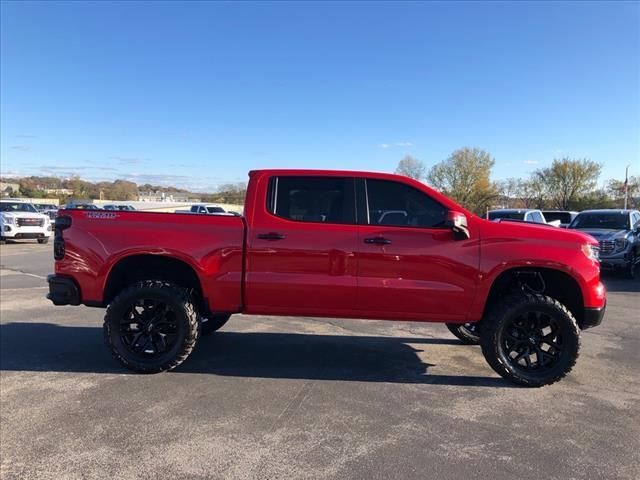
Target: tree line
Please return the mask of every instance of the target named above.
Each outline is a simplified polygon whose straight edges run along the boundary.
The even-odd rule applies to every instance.
[[[486,151],[476,148],[465,147],[455,151],[446,159],[428,169],[423,162],[412,156],[408,155],[401,159],[396,169],[396,173],[422,181],[435,188],[470,210],[480,214],[485,212],[487,208],[536,208],[540,209],[581,210],[592,208],[622,208],[624,201],[624,180],[610,179],[602,189],[597,187],[602,168],[600,164],[588,159],[575,159],[567,157],[554,159],[549,167],[537,169],[525,178],[514,177],[499,181],[493,181],[490,176],[496,160]],[[628,179],[629,208],[635,208],[639,206],[640,181],[638,177],[633,176]]]
[[[92,182],[84,180],[79,177],[73,177],[66,179],[57,177],[32,176],[16,179],[10,179],[11,183],[18,183],[20,188],[20,196],[31,198],[57,198],[62,204],[72,200],[90,200],[101,199],[123,201],[131,201],[138,200],[139,194],[153,192],[168,194],[183,193],[195,197],[199,197],[203,202],[237,204],[243,204],[246,192],[246,183],[220,185],[214,193],[194,193],[187,190],[169,186],[163,186],[147,184],[139,185],[133,182],[125,180],[117,180],[110,182]]]
[[[455,151],[446,159],[428,168],[423,162],[409,155],[400,160],[395,172],[425,182],[453,199],[471,211],[481,214],[488,208],[528,208],[572,210],[582,210],[592,208],[622,208],[624,195],[624,180],[612,179],[598,189],[598,182],[601,172],[601,165],[588,159],[574,159],[566,157],[554,159],[549,167],[538,169],[525,178],[514,177],[494,182],[490,177],[496,160],[486,151],[476,148],[465,147]],[[200,198],[203,202],[237,204],[243,204],[246,194],[246,183],[233,183],[221,185],[212,193],[194,193],[184,189],[147,184],[141,185],[125,180],[116,180],[112,182],[89,182],[78,177],[66,178],[34,176],[10,180],[19,184],[22,196],[34,198],[58,198],[62,204],[71,199],[103,199],[128,201],[136,200],[142,192],[187,193]],[[630,208],[640,208],[640,177],[630,176],[628,182]],[[72,193],[49,194],[45,189],[64,189]]]

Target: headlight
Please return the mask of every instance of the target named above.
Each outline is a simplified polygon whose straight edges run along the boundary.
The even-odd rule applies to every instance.
[[[615,239],[615,248],[617,252],[622,251],[626,249],[627,245],[627,240],[623,238],[617,238],[619,239]]]
[[[15,225],[15,217],[11,216],[4,216],[3,219],[4,219],[4,223],[7,224]]]
[[[597,245],[591,244],[583,244],[581,248],[582,252],[590,259],[599,262],[599,248]]]

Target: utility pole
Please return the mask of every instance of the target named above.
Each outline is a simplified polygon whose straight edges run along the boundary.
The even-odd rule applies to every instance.
[[[624,207],[625,211],[627,209],[628,199],[628,170],[630,166],[631,165],[627,165],[626,167],[625,174],[625,180],[624,187],[625,191],[624,202]]]

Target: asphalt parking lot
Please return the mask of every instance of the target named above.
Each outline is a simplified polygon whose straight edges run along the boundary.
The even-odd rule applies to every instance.
[[[607,275],[604,280],[609,290],[608,313],[603,326],[583,333],[582,355],[570,376],[558,384],[535,390],[515,387],[499,378],[486,364],[478,347],[462,346],[442,325],[399,322],[236,316],[219,333],[203,338],[192,356],[174,372],[148,376],[129,373],[113,361],[102,341],[102,310],[83,307],[53,307],[46,299],[45,277],[53,268],[51,245],[24,243],[1,246],[0,295],[0,434],[1,478],[6,479],[178,478],[183,479],[273,479],[308,478],[355,479],[422,478],[640,479],[640,279],[631,281]]]

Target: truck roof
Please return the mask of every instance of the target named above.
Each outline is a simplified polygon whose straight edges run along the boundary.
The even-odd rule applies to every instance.
[[[633,209],[593,209],[589,210],[585,210],[579,213],[610,213],[629,214],[633,212],[637,212],[639,210]]]
[[[395,178],[415,180],[405,176],[386,172],[363,171],[351,170],[343,170],[335,169],[331,170],[317,169],[260,169],[248,172],[250,177],[256,174],[267,174],[311,176],[343,176],[360,177],[383,178]]]
[[[525,213],[533,211],[541,211],[537,209],[495,209],[493,210],[488,210],[491,212],[495,212],[514,213]]]

